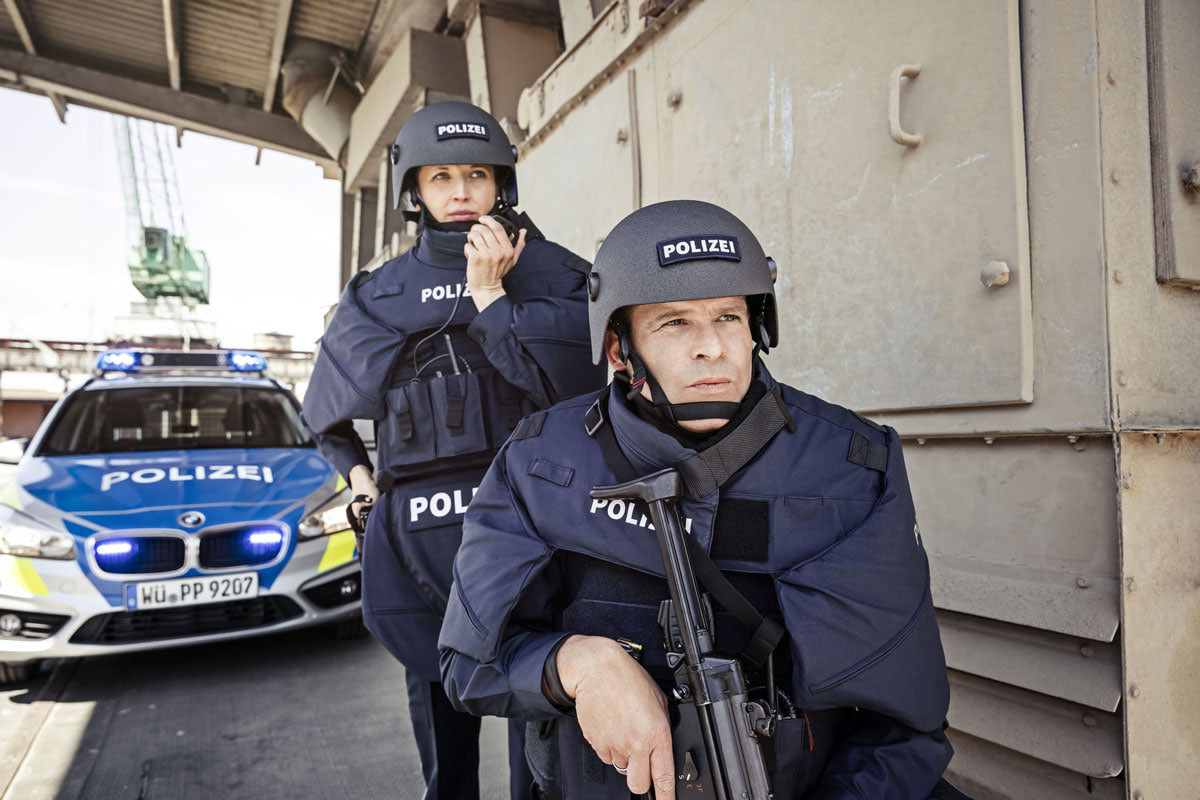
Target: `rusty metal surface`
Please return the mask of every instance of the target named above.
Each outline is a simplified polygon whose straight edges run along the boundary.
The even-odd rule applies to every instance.
[[[1200,433],[1121,436],[1121,473],[1128,477],[1120,491],[1124,564],[1124,647],[1130,788],[1148,797],[1194,797],[1200,781],[1200,631],[1200,463]]]

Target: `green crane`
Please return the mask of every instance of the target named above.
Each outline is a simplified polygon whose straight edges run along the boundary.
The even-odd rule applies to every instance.
[[[189,247],[168,128],[152,122],[113,115],[114,131],[124,187],[130,238],[133,243],[128,265],[132,282],[143,297],[152,301],[168,298],[176,298],[190,308],[209,303],[210,267],[203,252]]]

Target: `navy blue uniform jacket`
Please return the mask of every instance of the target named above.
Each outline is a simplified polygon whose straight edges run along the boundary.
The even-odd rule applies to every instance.
[[[345,476],[357,464],[371,465],[367,450],[352,426],[353,419],[376,420],[378,479],[386,501],[371,514],[373,526],[384,526],[396,562],[382,556],[367,568],[364,608],[368,626],[399,659],[429,680],[438,680],[436,636],[451,584],[451,567],[461,534],[461,518],[471,494],[493,457],[523,415],[602,385],[605,371],[589,364],[585,274],[588,264],[561,246],[540,238],[528,241],[517,263],[502,280],[506,293],[478,314],[465,285],[464,234],[424,228],[414,249],[349,282],[324,336],[301,412],[323,455]]]
[[[947,765],[952,751],[942,731],[950,692],[929,587],[929,575],[897,434],[838,407],[783,385],[781,394],[797,426],[782,430],[718,491],[697,500],[684,498],[680,507],[690,534],[760,610],[782,619],[788,634],[780,684],[803,713],[782,723],[768,756],[777,798],[927,798]],[[540,690],[543,662],[556,643],[571,633],[631,638],[647,647],[645,665],[667,687],[670,672],[652,668],[662,644],[654,622],[659,600],[667,595],[656,539],[642,515],[623,501],[592,500],[588,493],[592,485],[618,483],[582,422],[596,393],[556,405],[504,445],[467,512],[450,602],[440,639],[443,683],[451,700],[470,712],[542,720],[556,718],[557,777],[567,798],[628,798],[623,778],[594,758],[573,721],[550,704]],[[681,461],[694,452],[638,416],[611,386],[608,407],[617,442],[635,469],[645,475]],[[717,649],[736,652],[747,635],[718,614]],[[876,454],[872,468],[849,457],[853,440],[861,453],[864,438]],[[775,383],[760,362],[756,378],[769,387]]]

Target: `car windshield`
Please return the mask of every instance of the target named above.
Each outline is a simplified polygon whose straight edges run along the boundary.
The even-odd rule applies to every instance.
[[[38,452],[44,456],[185,449],[307,447],[314,446],[289,395],[282,390],[254,387],[175,385],[85,391],[77,392],[58,416]]]

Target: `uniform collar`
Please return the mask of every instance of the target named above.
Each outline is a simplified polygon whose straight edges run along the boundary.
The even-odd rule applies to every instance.
[[[436,268],[456,270],[463,270],[466,266],[464,247],[467,241],[467,234],[441,231],[425,226],[420,233],[416,249],[416,257],[425,264]]]
[[[613,430],[622,450],[631,463],[642,475],[674,465],[695,454],[696,450],[683,444],[673,436],[642,417],[624,400],[622,385],[614,381],[609,388],[608,410]],[[754,380],[762,382],[769,391],[776,383],[761,360],[756,358]]]

